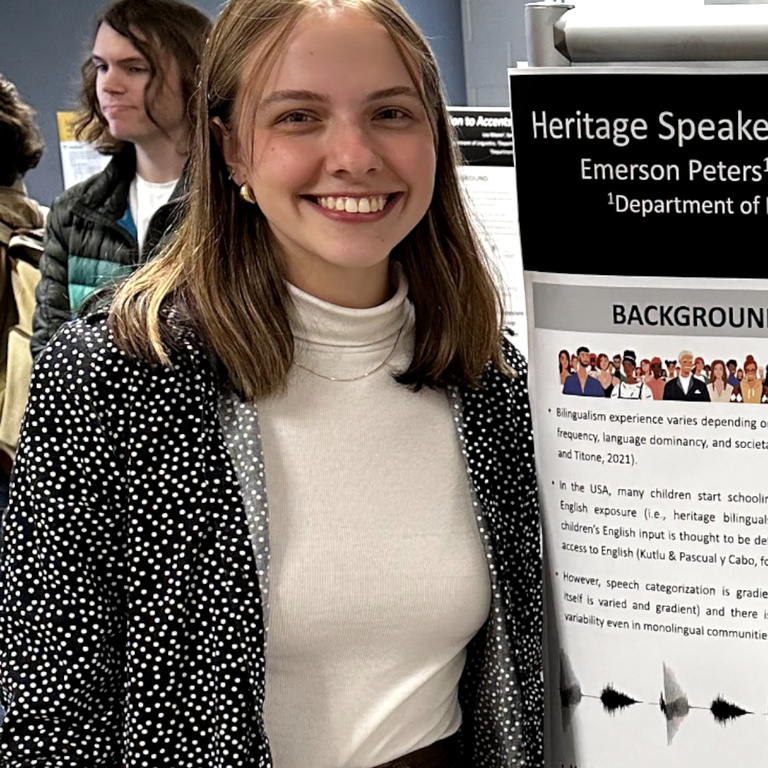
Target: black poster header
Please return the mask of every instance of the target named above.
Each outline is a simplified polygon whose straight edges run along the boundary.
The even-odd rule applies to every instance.
[[[450,107],[449,110],[452,126],[456,134],[458,145],[465,165],[490,166],[501,166],[510,167],[514,165],[514,156],[510,113],[508,109],[498,108]]]
[[[768,104],[762,97],[768,87],[768,74],[680,70],[520,70],[509,76],[524,269],[560,273],[709,277],[768,277],[768,260],[763,243],[768,229]]]

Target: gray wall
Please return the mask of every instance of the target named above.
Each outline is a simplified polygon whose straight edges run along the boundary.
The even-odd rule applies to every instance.
[[[439,64],[447,98],[451,105],[466,105],[467,92],[466,88],[461,0],[399,0],[419,25],[429,40]]]
[[[2,4],[2,19],[0,23],[0,71],[16,84],[23,98],[37,110],[39,123],[45,137],[47,149],[39,166],[28,173],[25,179],[30,195],[48,206],[63,189],[56,122],[56,111],[70,109],[74,106],[79,85],[79,67],[93,41],[92,17],[106,0],[0,0]],[[405,6],[430,39],[441,67],[449,100],[455,104],[466,104],[462,31],[461,0],[402,0]],[[222,3],[218,0],[190,0],[193,4],[213,17]]]
[[[507,107],[509,102],[506,68],[516,66],[517,61],[525,61],[527,57],[525,41],[524,16],[525,3],[533,0],[462,0],[462,9],[468,106],[488,106]]]

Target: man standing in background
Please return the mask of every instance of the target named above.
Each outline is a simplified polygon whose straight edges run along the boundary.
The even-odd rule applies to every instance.
[[[35,358],[63,323],[74,315],[94,290],[122,279],[148,258],[166,230],[173,224],[182,190],[180,180],[187,155],[191,116],[190,104],[195,88],[195,72],[209,26],[206,15],[179,0],[119,0],[97,13],[92,54],[83,65],[81,103],[76,126],[76,137],[92,143],[100,152],[114,156],[108,166],[100,173],[64,192],[54,203],[48,221],[31,348]]]

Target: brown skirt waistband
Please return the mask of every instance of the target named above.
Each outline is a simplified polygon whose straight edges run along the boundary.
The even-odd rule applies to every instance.
[[[459,740],[456,734],[401,757],[375,767],[376,768],[465,768],[459,752]]]

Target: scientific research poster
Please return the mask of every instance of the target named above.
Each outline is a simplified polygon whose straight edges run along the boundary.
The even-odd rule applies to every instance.
[[[450,114],[463,161],[459,174],[477,229],[483,237],[484,244],[498,271],[504,291],[506,323],[517,335],[521,351],[527,352],[527,337],[523,275],[520,247],[513,145],[509,110],[505,108],[451,107]]]
[[[110,156],[101,154],[92,146],[75,138],[74,131],[74,122],[76,118],[76,113],[71,111],[58,111],[57,116],[57,122],[62,170],[62,177],[65,190],[104,169],[110,160]]]
[[[542,501],[547,575],[548,764],[556,768],[736,768],[763,764],[768,746],[768,372],[768,103],[758,96],[768,89],[768,75],[734,70],[620,69],[511,70],[510,82],[521,239],[528,314],[532,404]]]

